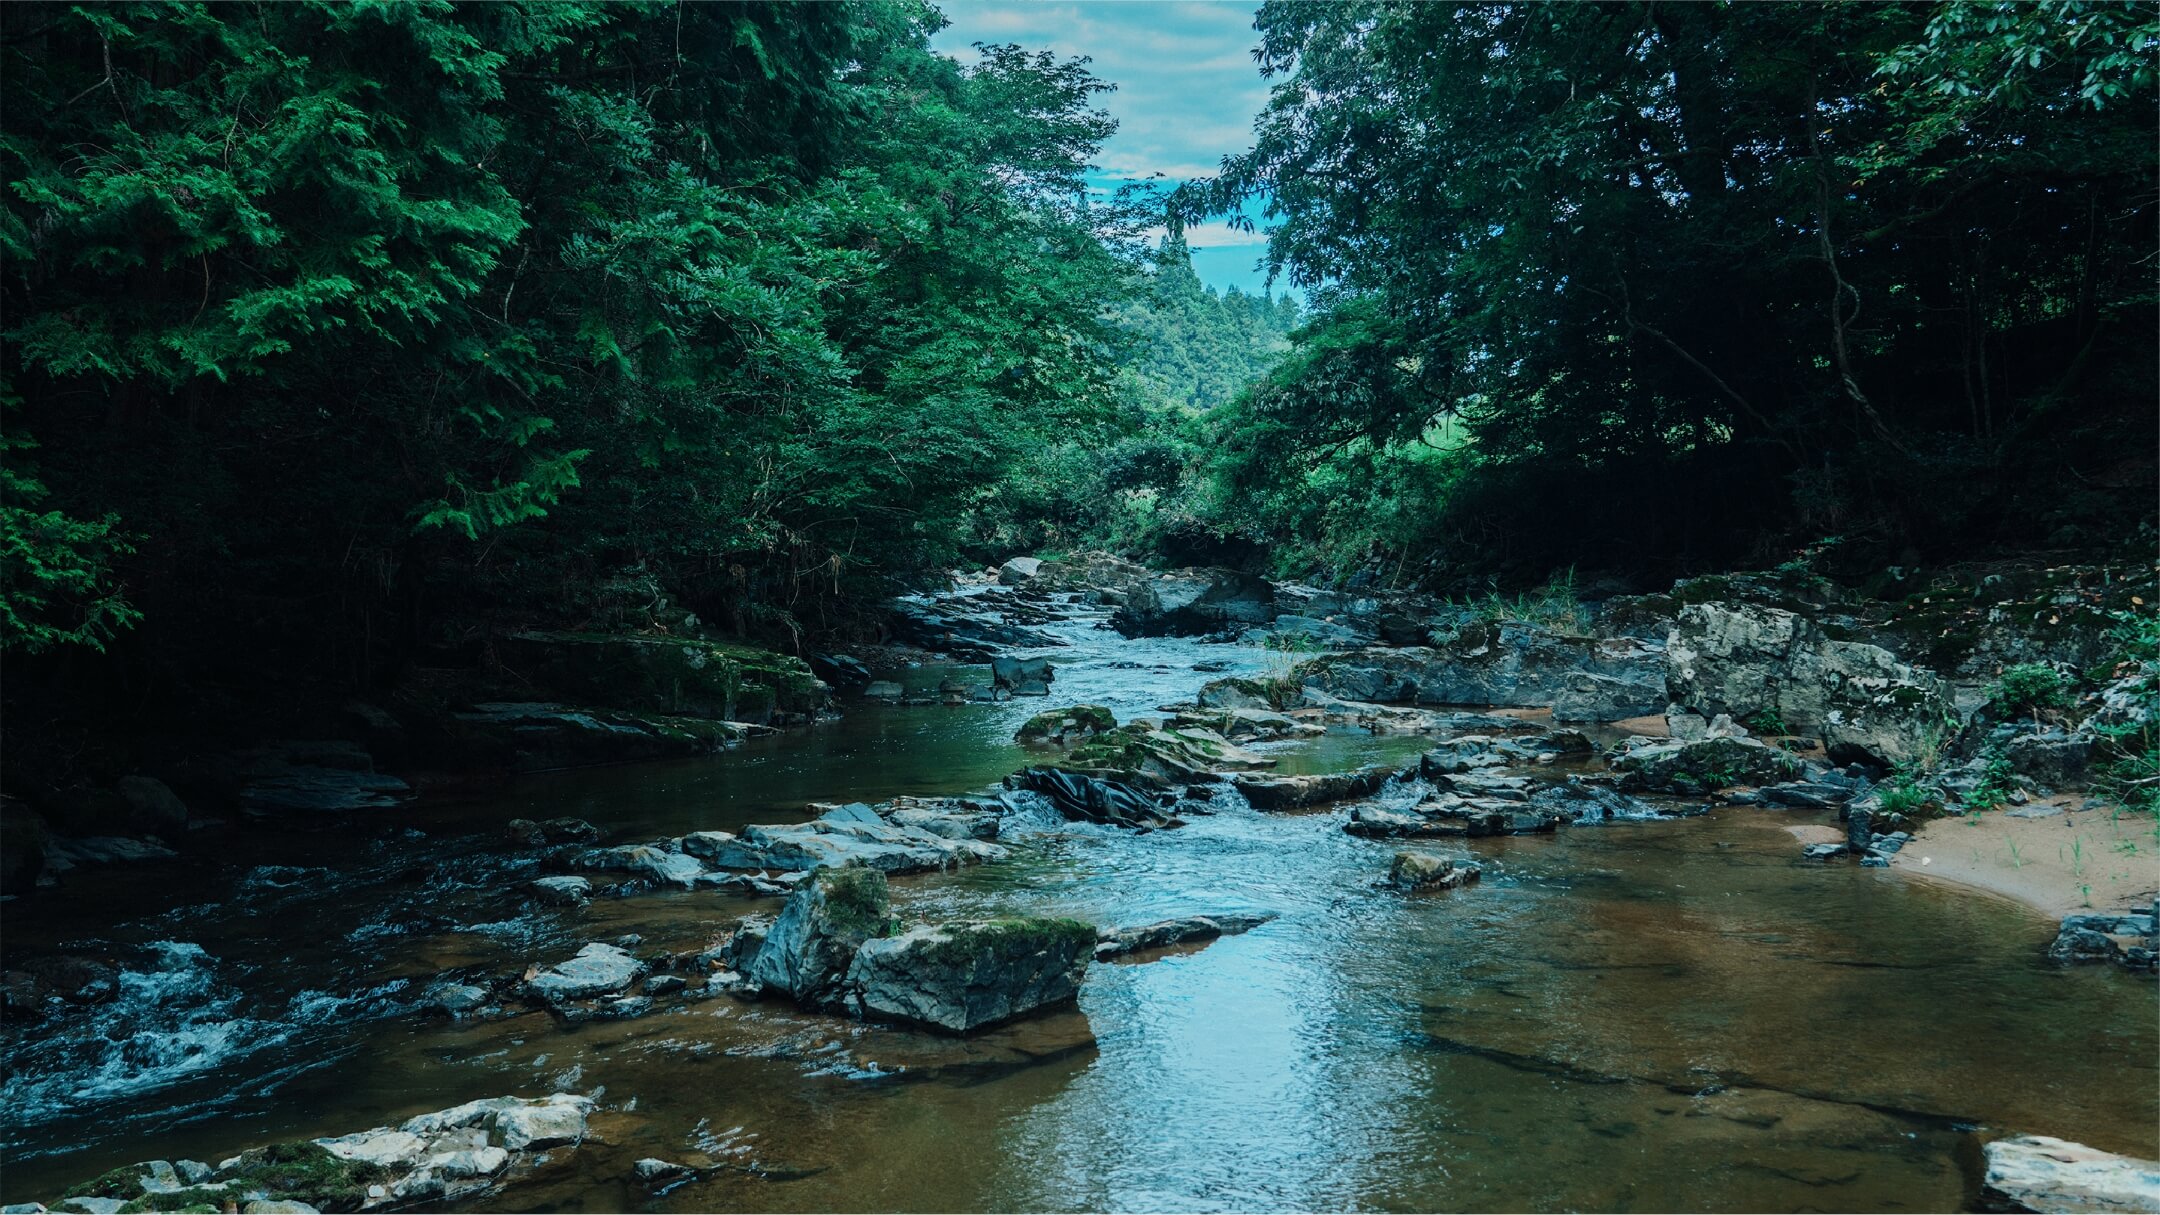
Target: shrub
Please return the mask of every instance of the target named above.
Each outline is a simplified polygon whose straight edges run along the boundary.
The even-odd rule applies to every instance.
[[[2069,702],[2069,683],[2060,671],[2044,663],[2024,663],[2007,666],[1991,689],[1990,702],[2009,712],[2037,712],[2066,707]]]

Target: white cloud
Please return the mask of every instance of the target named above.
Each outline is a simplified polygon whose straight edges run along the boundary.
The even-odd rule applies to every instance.
[[[1239,230],[1226,222],[1212,221],[1206,223],[1185,226],[1184,233],[1186,244],[1194,250],[1226,248],[1263,248],[1267,242],[1266,229],[1257,229],[1250,232]],[[1146,230],[1143,235],[1148,241],[1157,241],[1168,233],[1165,227],[1155,227]]]

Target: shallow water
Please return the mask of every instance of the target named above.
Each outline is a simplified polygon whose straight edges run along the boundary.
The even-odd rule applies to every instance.
[[[2052,925],[2017,906],[1880,871],[1799,863],[1786,812],[1730,807],[1692,818],[1573,827],[1553,837],[1468,841],[1487,878],[1467,891],[1408,898],[1373,887],[1394,846],[1343,834],[1343,812],[1261,816],[1231,798],[1180,830],[1138,835],[1087,825],[1045,825],[1010,863],[894,882],[902,916],[932,918],[1014,909],[1124,924],[1207,911],[1270,911],[1280,918],[1249,933],[1154,962],[1093,967],[1076,1010],[956,1043],[720,998],[634,1021],[560,1029],[543,1015],[465,1027],[411,1017],[402,1001],[444,967],[559,959],[583,940],[640,932],[647,948],[700,946],[745,911],[774,905],[702,892],[648,895],[532,914],[516,891],[530,866],[496,851],[496,827],[509,817],[579,815],[635,838],[799,816],[804,803],[978,790],[1029,760],[1010,733],[1045,701],[875,710],[703,761],[536,776],[492,802],[340,830],[251,834],[216,860],[97,873],[6,912],[12,948],[90,938],[144,947],[136,999],[69,1043],[10,1049],[0,1198],[45,1197],[111,1166],[150,1157],[217,1158],[254,1142],[351,1131],[482,1095],[605,1087],[600,1137],[498,1201],[503,1209],[1956,1209],[1970,1201],[1980,1134],[2030,1130],[2153,1157],[2159,1041],[2150,982],[2042,962]],[[1048,704],[1095,700],[1126,716],[1192,693],[1198,661],[1259,673],[1271,656],[1244,647],[1120,639],[1078,620]],[[1418,740],[1337,736],[1276,751],[1293,771],[1407,758]],[[629,1179],[633,1160],[695,1151],[741,1162],[741,1170],[651,1198]],[[215,905],[168,910],[182,891]]]

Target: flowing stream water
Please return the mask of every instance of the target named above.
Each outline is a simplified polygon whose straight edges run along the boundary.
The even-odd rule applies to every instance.
[[[536,775],[491,801],[318,826],[270,824],[183,860],[74,874],[65,888],[7,907],[10,948],[93,947],[132,958],[121,996],[56,1034],[10,1028],[0,1083],[0,1200],[43,1199],[116,1165],[151,1158],[217,1159],[254,1143],[359,1130],[480,1096],[603,1090],[595,1138],[532,1183],[493,1200],[505,1210],[1958,1209],[1973,1201],[1982,1136],[2026,1130],[2154,1157],[2160,1039],[2150,981],[2042,961],[2053,923],[2021,907],[1884,870],[1805,864],[1786,825],[1827,816],[1733,806],[1691,817],[1564,828],[1558,835],[1455,842],[1486,868],[1480,886],[1409,897],[1375,887],[1395,845],[1345,835],[1342,810],[1263,816],[1231,794],[1183,829],[1145,834],[1075,823],[1011,824],[1012,861],[893,881],[897,913],[910,921],[1023,910],[1122,925],[1214,910],[1275,912],[1260,929],[1154,962],[1094,966],[1075,1009],[956,1042],[721,997],[630,1021],[560,1027],[544,1014],[466,1025],[415,1014],[418,991],[446,968],[557,961],[586,940],[640,934],[644,948],[700,948],[744,913],[777,905],[709,892],[657,893],[542,911],[523,894],[535,864],[502,841],[508,818],[585,817],[622,841],[804,817],[804,803],[974,792],[1031,760],[1010,738],[1041,702],[851,709],[844,720],[753,742],[714,759]],[[1190,695],[1216,668],[1261,673],[1272,655],[1244,646],[1120,638],[1082,610],[1059,625],[1052,704],[1102,703],[1124,718]],[[1427,740],[1342,734],[1267,748],[1293,773],[1411,759]],[[698,1152],[739,1165],[656,1197],[633,1179],[633,1161]]]

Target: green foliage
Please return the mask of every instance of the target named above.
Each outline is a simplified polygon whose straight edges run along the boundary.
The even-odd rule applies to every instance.
[[[1885,781],[1880,790],[1880,804],[1883,814],[1905,821],[1916,821],[1935,800],[1934,796],[1908,774],[1900,773]]]
[[[2139,340],[2158,320],[2151,278],[2117,272],[2147,250],[2157,190],[2150,93],[2160,14],[2152,5],[1459,5],[1279,0],[1260,9],[1258,60],[1277,80],[1250,151],[1176,199],[1188,220],[1265,200],[1271,269],[1307,290],[1315,311],[1280,368],[1207,448],[1221,531],[1297,554],[1281,564],[1450,585],[1491,574],[1518,586],[1573,560],[1643,568],[1705,567],[1833,531],[1881,551],[1969,542],[2036,544],[2122,532],[2150,506],[2151,464],[2140,458],[2131,498],[2062,488],[2151,448],[2153,368]]]
[[[1989,751],[1984,754],[1981,774],[1974,788],[1960,799],[1967,810],[1975,812],[1996,808],[2008,801],[2010,793],[2019,787],[2015,772],[2009,760],[1998,752]]]
[[[1467,605],[1478,619],[1490,623],[1509,621],[1526,622],[1566,633],[1578,632],[1587,626],[1587,615],[1579,597],[1574,569],[1570,568],[1533,591],[1509,595],[1493,592],[1469,600]]]
[[[2024,663],[2006,666],[1990,689],[1990,703],[2007,712],[2016,713],[2034,713],[2066,707],[2070,700],[2068,679],[2059,671],[2046,663]]]
[[[259,678],[385,679],[431,646],[507,624],[560,623],[585,586],[640,567],[708,623],[786,637],[842,623],[835,606],[885,592],[892,577],[954,561],[1001,488],[1044,449],[1109,433],[1134,406],[1124,308],[1149,279],[1139,232],[1160,216],[1137,199],[1090,200],[1084,170],[1112,126],[1083,61],[991,45],[966,67],[927,48],[943,18],[914,0],[708,6],[578,3],[362,6],[306,0],[255,9],[189,4],[10,5],[0,55],[7,128],[0,135],[0,312],[12,417],[0,527],[7,579],[4,642],[13,651],[102,643],[142,614],[150,648],[184,677],[242,661]],[[37,476],[19,457],[36,441]]]
[[[0,434],[0,487],[0,647],[34,654],[62,645],[82,645],[98,651],[120,630],[133,625],[141,616],[124,598],[114,576],[112,563],[134,551],[112,512],[92,522],[35,507],[49,491],[15,461],[30,441]]]
[[[1759,709],[1746,716],[1741,723],[1756,734],[1778,736],[1791,734],[1790,727],[1776,708]]]

